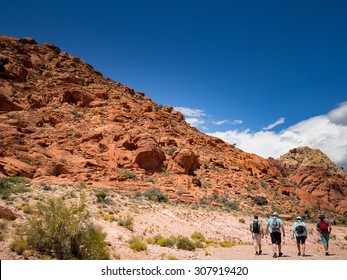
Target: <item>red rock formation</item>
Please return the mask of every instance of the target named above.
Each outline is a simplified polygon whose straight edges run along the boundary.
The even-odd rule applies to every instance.
[[[37,182],[72,183],[84,182],[91,187],[109,187],[121,192],[144,191],[151,187],[158,187],[169,194],[170,199],[187,202],[206,203],[234,207],[239,201],[239,208],[263,212],[271,212],[273,206],[282,207],[283,211],[295,215],[309,207],[334,205],[336,211],[342,214],[346,212],[345,174],[327,173],[308,166],[304,169],[285,165],[278,161],[264,159],[256,155],[244,152],[216,138],[203,134],[185,122],[183,115],[169,106],[159,106],[144,94],[111,80],[80,59],[64,52],[50,43],[38,44],[31,38],[19,39],[0,35],[0,176],[25,176]],[[266,198],[267,203],[258,205],[259,196]]]

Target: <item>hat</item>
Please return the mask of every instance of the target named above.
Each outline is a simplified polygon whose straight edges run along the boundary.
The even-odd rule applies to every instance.
[[[324,219],[326,217],[322,214],[317,218],[322,219]]]
[[[297,220],[301,220],[303,219],[299,216],[298,215]]]
[[[273,216],[278,216],[278,214],[279,213],[275,212],[274,211]]]

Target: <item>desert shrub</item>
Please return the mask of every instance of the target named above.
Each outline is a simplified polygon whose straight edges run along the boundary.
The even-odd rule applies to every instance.
[[[153,238],[150,237],[146,239],[147,244],[151,244],[151,245],[155,243]]]
[[[138,252],[139,251],[145,251],[147,250],[147,246],[139,237],[135,236],[128,241],[130,248],[134,251]]]
[[[156,244],[162,247],[167,247],[171,248],[174,247],[175,243],[175,241],[174,240],[165,238],[166,237],[162,237],[156,241]]]
[[[244,224],[245,222],[245,221],[242,217],[241,219],[240,217],[239,222]]]
[[[155,183],[155,179],[151,177],[147,178],[145,178],[144,181],[145,182]]]
[[[168,260],[178,260],[178,258],[174,256],[170,255],[169,257],[168,255]]]
[[[253,198],[253,200],[255,204],[260,206],[265,205],[268,203],[267,199],[265,197],[259,196],[257,196]]]
[[[195,246],[193,242],[189,238],[185,237],[179,237],[177,243],[177,248],[179,249],[191,251],[194,251],[196,247]]]
[[[30,191],[30,189],[24,185],[29,183],[26,179],[19,177],[1,177],[0,180],[0,196],[4,199],[5,199],[9,198],[11,194]]]
[[[239,202],[237,201],[228,201],[224,203],[224,206],[229,209],[236,210],[239,208]]]
[[[15,239],[10,245],[10,247],[11,251],[15,252],[19,255],[22,255],[25,250],[27,249],[28,245],[28,244],[25,240],[21,239]]]
[[[264,189],[268,189],[268,185],[267,184],[264,180],[260,179],[259,181],[261,185]]]
[[[132,231],[133,229],[134,224],[133,221],[133,217],[129,216],[127,216],[127,217],[119,219],[117,223],[118,225],[126,228]]]
[[[108,213],[104,213],[102,216],[102,218],[106,221],[113,222],[115,220],[114,216]]]
[[[153,237],[154,243],[155,243],[159,242],[157,241],[163,238],[163,236],[159,234],[158,234]]]
[[[131,171],[126,169],[125,171],[124,169],[124,174],[130,179],[136,179],[137,177],[135,173]]]
[[[22,205],[22,209],[25,214],[29,214],[30,215],[34,213],[34,209],[33,208],[30,204],[26,203]]]
[[[170,155],[174,154],[177,150],[177,148],[173,147],[171,148],[167,151],[168,156],[169,155]]]
[[[37,206],[38,210],[35,218],[31,219],[26,226],[25,232],[27,239],[28,245],[39,252],[58,259],[109,259],[109,257],[105,240],[106,235],[97,227],[92,224],[89,220],[89,213],[86,209],[83,197],[80,201],[79,205],[73,205],[68,207],[64,202],[62,198],[53,198],[49,200],[47,204],[41,204]]]
[[[236,245],[235,242],[227,240],[228,241],[223,241],[219,242],[219,244],[221,247],[225,247],[228,248]]]
[[[191,236],[191,238],[195,241],[205,242],[206,240],[204,236],[201,232],[194,232]]]
[[[168,202],[168,198],[166,194],[162,193],[162,191],[158,188],[151,188],[142,194],[150,200],[152,201],[159,202]]]
[[[51,191],[52,189],[52,187],[48,184],[44,183],[42,186],[43,190],[47,191]]]
[[[101,191],[97,191],[95,194],[95,195],[97,198],[97,202],[105,202],[105,200],[108,194],[105,190],[99,190]]]
[[[347,240],[347,235],[343,237],[345,238],[343,239]]]

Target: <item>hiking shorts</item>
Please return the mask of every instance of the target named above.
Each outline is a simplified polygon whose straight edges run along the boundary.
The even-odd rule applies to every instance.
[[[253,243],[259,245],[261,245],[261,234],[259,233],[253,233],[252,235]]]
[[[320,236],[323,244],[326,245],[328,244],[329,240],[329,235],[330,235],[327,231],[326,233],[324,232],[325,233],[320,233]]]
[[[307,238],[307,236],[296,236],[296,240],[298,244],[302,243],[300,244],[305,244],[305,242]]]
[[[270,235],[272,244],[275,244],[280,245],[281,243],[281,232],[272,232]]]

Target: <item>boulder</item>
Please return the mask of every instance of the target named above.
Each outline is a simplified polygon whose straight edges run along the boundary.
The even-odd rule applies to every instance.
[[[148,171],[160,171],[164,164],[165,158],[166,160],[165,154],[162,149],[159,145],[157,141],[150,135],[145,135],[139,136],[138,141],[135,142],[137,147],[134,162],[139,167]]]
[[[194,175],[194,171],[200,168],[200,163],[197,155],[192,151],[188,149],[182,149],[175,155],[174,160],[176,164],[180,167],[175,169],[175,172],[179,174],[183,174]]]

